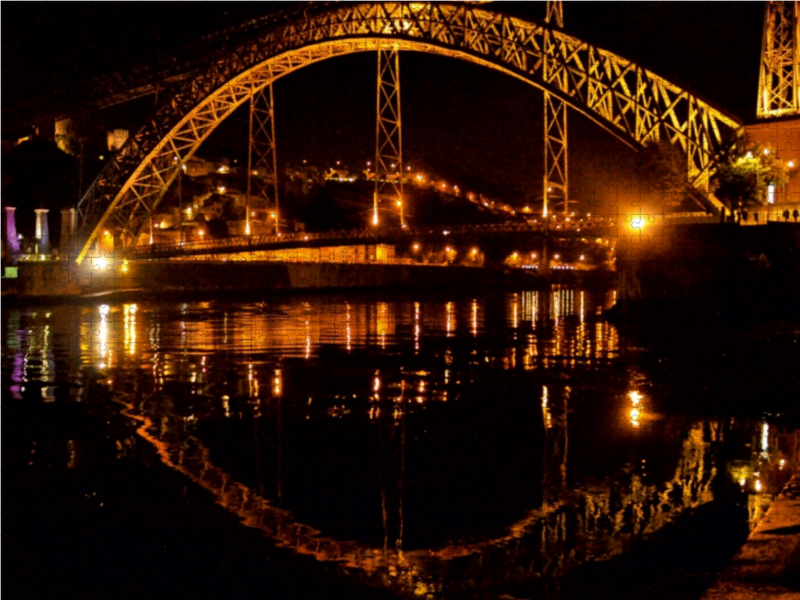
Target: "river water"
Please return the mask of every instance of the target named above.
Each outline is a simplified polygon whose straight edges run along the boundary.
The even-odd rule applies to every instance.
[[[706,344],[660,347],[606,321],[602,312],[615,304],[614,292],[557,288],[481,295],[324,295],[190,301],[93,301],[60,306],[3,307],[2,332],[6,491],[6,555],[15,567],[5,582],[13,597],[316,598],[320,597],[525,598],[697,598],[746,537],[788,475],[790,426],[781,412],[796,380],[784,371],[770,381],[770,399],[758,395],[766,372],[757,359],[781,349],[743,347],[736,360],[750,364],[732,393],[715,366],[700,366],[681,378],[675,360],[718,366]]]

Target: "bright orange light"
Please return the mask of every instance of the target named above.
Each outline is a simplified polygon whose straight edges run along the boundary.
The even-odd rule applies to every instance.
[[[198,232],[200,236],[204,236],[205,234],[204,230],[199,230],[199,232]]]

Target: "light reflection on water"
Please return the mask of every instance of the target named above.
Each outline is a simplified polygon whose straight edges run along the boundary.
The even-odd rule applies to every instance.
[[[712,483],[719,474],[710,449],[745,427],[757,438],[757,457],[729,465],[724,475],[752,493],[751,517],[760,516],[771,479],[766,474],[780,458],[768,423],[746,424],[652,414],[647,379],[621,356],[619,331],[597,315],[614,299],[582,290],[555,288],[549,292],[527,291],[496,298],[374,300],[367,298],[320,297],[263,302],[113,303],[53,308],[52,312],[12,310],[4,315],[4,371],[13,399],[26,401],[26,388],[35,382],[43,400],[51,403],[66,380],[73,382],[72,397],[87,402],[85,375],[93,372],[162,461],[211,493],[213,500],[284,547],[353,569],[352,577],[415,595],[440,592],[455,572],[478,588],[534,577],[559,577],[579,564],[624,553],[633,541],[658,530],[687,510],[712,501]]]

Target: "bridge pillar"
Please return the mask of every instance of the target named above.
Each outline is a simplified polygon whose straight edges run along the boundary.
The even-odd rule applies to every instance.
[[[543,238],[542,253],[542,257],[540,269],[540,273],[546,274],[550,273],[550,265],[548,237],[547,235]]]
[[[561,213],[568,215],[570,204],[568,190],[568,150],[567,105],[563,100],[545,91],[544,96],[544,131],[545,173],[543,189],[543,215],[553,212],[553,204],[560,204]],[[563,28],[563,4],[561,0],[551,1],[547,1],[546,23],[554,22],[557,27]],[[549,78],[549,70],[545,59],[543,74],[545,82],[554,84],[565,91],[567,87],[566,70],[557,71],[553,78]],[[548,31],[545,38],[545,44],[555,44]]]
[[[16,208],[7,206],[5,209],[5,233],[4,240],[5,248],[8,253],[13,259],[20,253],[20,245],[15,220],[15,214]]]
[[[62,256],[66,258],[69,256],[73,248],[73,244],[77,230],[77,213],[75,208],[67,208],[61,210],[61,230],[59,246]]]
[[[770,1],[765,3],[765,18],[762,43],[762,50],[757,111],[757,118],[780,117],[800,114],[800,56],[798,56],[798,47],[800,40],[800,3],[796,1]]]
[[[268,220],[265,214],[274,215],[274,233],[280,233],[280,221],[277,160],[273,85],[271,84],[257,91],[252,88],[255,84],[251,81],[247,191],[245,235],[252,235],[253,223],[254,202],[264,205],[257,207],[256,215]]]
[[[37,240],[37,253],[47,255],[50,251],[50,245],[49,230],[47,214],[49,213],[49,209],[35,209],[36,217],[35,239]]]
[[[404,178],[405,172],[403,167],[399,51],[396,46],[389,50],[378,50],[377,113],[374,202],[372,224],[375,228],[380,225],[379,209],[381,202],[388,205],[390,210],[397,208],[401,227],[406,228],[405,215]]]

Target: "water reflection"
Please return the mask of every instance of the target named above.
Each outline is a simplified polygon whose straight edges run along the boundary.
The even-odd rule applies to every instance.
[[[216,502],[287,549],[347,568],[351,577],[415,595],[525,581],[531,577],[559,577],[579,564],[623,553],[636,541],[713,498],[713,481],[724,475],[750,494],[752,519],[762,516],[768,497],[787,474],[779,429],[769,424],[655,415],[646,377],[635,369],[618,378],[620,334],[597,314],[614,298],[558,286],[551,291],[527,291],[498,298],[372,300],[330,297],[247,303],[113,303],[57,308],[50,313],[13,310],[4,315],[4,372],[13,399],[29,401],[32,381],[43,400],[53,401],[66,380],[79,382],[80,401],[94,401],[98,385],[108,390],[124,415],[137,423],[137,435],[167,464],[209,492]],[[711,447],[749,435],[753,455],[728,463],[721,473]],[[73,469],[81,457],[70,441],[65,465]],[[94,395],[82,383],[87,373],[94,377]]]

